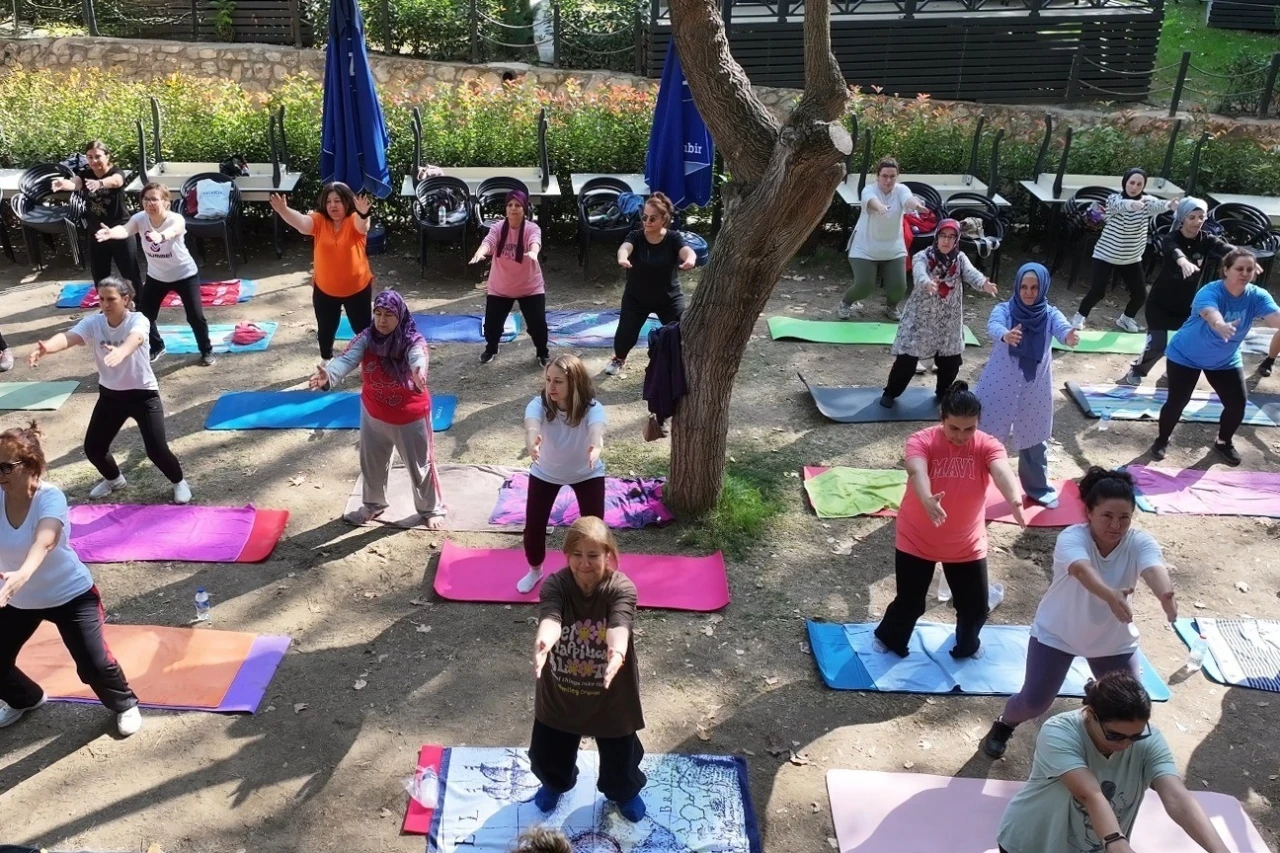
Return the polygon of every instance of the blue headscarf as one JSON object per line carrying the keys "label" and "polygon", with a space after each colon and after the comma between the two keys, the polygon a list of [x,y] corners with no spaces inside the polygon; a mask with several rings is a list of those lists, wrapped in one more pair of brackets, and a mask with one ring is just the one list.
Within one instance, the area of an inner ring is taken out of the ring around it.
{"label": "blue headscarf", "polygon": [[[1031,262],[1022,265],[1017,272],[1012,295],[1008,302],[1012,327],[1021,326],[1021,338],[1018,344],[1009,346],[1010,355],[1018,361],[1025,379],[1029,381],[1034,379],[1040,363],[1046,355],[1048,348],[1049,323],[1051,312],[1047,299],[1050,282],[1049,272],[1042,264]],[[1034,273],[1039,283],[1039,289],[1036,301],[1028,307],[1022,300],[1019,293],[1022,280],[1027,273]]]}
{"label": "blue headscarf", "polygon": [[1207,214],[1208,210],[1207,203],[1202,200],[1188,196],[1186,196],[1179,200],[1174,209],[1172,224],[1172,231],[1176,232],[1180,230],[1186,219],[1194,210],[1199,210]]}

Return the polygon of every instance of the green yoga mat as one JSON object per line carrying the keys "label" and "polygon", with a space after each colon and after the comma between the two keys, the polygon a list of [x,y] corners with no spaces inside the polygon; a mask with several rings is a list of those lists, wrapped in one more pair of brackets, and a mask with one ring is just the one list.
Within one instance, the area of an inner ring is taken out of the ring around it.
{"label": "green yoga mat", "polygon": [[[816,343],[855,345],[892,345],[898,329],[896,323],[828,321],[818,321],[780,316],[774,316],[766,320],[772,340],[798,340]],[[965,343],[969,346],[978,346],[979,342],[973,332],[966,326],[965,331]]]}
{"label": "green yoga mat", "polygon": [[53,411],[61,407],[78,386],[78,380],[34,382],[16,382],[0,383],[0,410],[16,411],[21,410],[31,411],[38,410]]}
{"label": "green yoga mat", "polygon": [[870,514],[886,509],[899,510],[906,489],[907,473],[903,470],[858,469],[839,465],[804,481],[804,487],[819,518],[846,518]]}
{"label": "green yoga mat", "polygon": [[1119,331],[1081,330],[1079,334],[1079,344],[1073,348],[1065,346],[1055,339],[1052,344],[1053,349],[1061,351],[1139,355],[1144,351],[1147,338],[1144,334]]}

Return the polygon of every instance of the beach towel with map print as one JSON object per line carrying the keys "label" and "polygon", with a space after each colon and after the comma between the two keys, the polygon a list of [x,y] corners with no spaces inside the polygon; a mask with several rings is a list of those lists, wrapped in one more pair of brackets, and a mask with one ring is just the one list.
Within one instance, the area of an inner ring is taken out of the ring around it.
{"label": "beach towel with map print", "polygon": [[[672,521],[674,517],[661,501],[665,478],[621,478],[607,477],[606,482],[605,509],[605,523],[613,529],[640,528],[651,525],[661,525]],[[492,525],[524,525],[528,499],[528,473],[519,472],[506,479],[499,490],[498,499],[489,520]],[[569,526],[580,517],[577,500],[571,486],[562,486],[553,506],[548,524],[552,526]]]}

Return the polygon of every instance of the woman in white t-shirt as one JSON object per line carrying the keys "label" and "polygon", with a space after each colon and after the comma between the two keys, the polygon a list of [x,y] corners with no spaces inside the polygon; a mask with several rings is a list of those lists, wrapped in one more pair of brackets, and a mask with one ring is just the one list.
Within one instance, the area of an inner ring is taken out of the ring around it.
{"label": "woman in white t-shirt", "polygon": [[149,333],[150,359],[153,363],[165,353],[165,345],[158,331],[157,320],[163,300],[171,292],[176,292],[181,300],[188,323],[192,329],[200,352],[200,365],[208,367],[215,364],[208,324],[203,312],[197,266],[185,244],[185,220],[182,214],[170,209],[170,191],[163,183],[151,182],[144,187],[142,199],[144,210],[134,215],[123,225],[112,227],[103,225],[95,235],[97,241],[130,240],[139,234],[147,261],[145,285],[139,299],[139,309],[152,326]]}
{"label": "woman in white t-shirt", "polygon": [[169,447],[164,426],[164,412],[157,381],[146,354],[147,335],[151,327],[146,317],[129,309],[134,297],[132,285],[122,278],[111,276],[96,283],[101,313],[86,315],[68,331],[39,342],[30,357],[30,365],[36,368],[43,356],[85,344],[90,346],[99,374],[99,396],[86,430],[84,449],[86,456],[104,478],[89,491],[89,498],[98,499],[126,486],[127,482],[110,451],[111,445],[126,421],[131,418],[138,424],[147,456],[174,486],[174,503],[187,504],[192,498],[192,492],[184,477],[180,463]]}
{"label": "woman in white t-shirt", "polygon": [[905,213],[923,209],[926,205],[905,186],[898,183],[899,165],[895,159],[887,157],[877,163],[877,180],[865,187],[861,196],[862,212],[857,221],[849,244],[848,255],[854,281],[845,294],[837,310],[839,319],[850,319],[861,306],[861,301],[874,292],[878,274],[883,279],[886,293],[886,312],[894,321],[902,318],[897,305],[904,298],[907,288],[906,265],[907,250],[903,236],[903,218]]}
{"label": "woman in white t-shirt", "polygon": [[1139,682],[1138,631],[1133,621],[1131,598],[1140,577],[1158,598],[1169,622],[1176,620],[1178,606],[1160,547],[1150,533],[1130,528],[1136,505],[1133,477],[1125,471],[1108,471],[1094,465],[1081,480],[1078,487],[1087,509],[1088,522],[1067,527],[1058,536],[1054,552],[1052,581],[1038,607],[1031,629],[1024,682],[1020,691],[1008,700],[1003,713],[993,724],[981,747],[992,758],[1001,758],[1016,726],[1045,712],[1055,699],[1076,657],[1085,657],[1095,678],[1114,670],[1127,670]]}
{"label": "woman in white t-shirt", "polygon": [[530,571],[516,584],[521,594],[531,592],[542,577],[542,566],[546,552],[546,527],[555,501],[562,487],[567,485],[572,488],[577,499],[580,516],[605,518],[605,469],[601,460],[605,414],[604,406],[595,398],[593,384],[586,367],[577,356],[566,354],[555,357],[544,369],[544,390],[527,404],[524,420],[527,447],[531,460],[523,546]]}
{"label": "woman in white t-shirt", "polygon": [[68,545],[68,505],[62,490],[42,480],[47,467],[37,425],[33,421],[28,428],[0,432],[0,539],[0,729],[11,725],[46,702],[45,692],[16,666],[18,654],[43,621],[55,624],[83,682],[91,688],[106,707],[117,714],[117,729],[122,736],[132,735],[142,727],[138,701],[105,641],[102,600],[88,569]]}

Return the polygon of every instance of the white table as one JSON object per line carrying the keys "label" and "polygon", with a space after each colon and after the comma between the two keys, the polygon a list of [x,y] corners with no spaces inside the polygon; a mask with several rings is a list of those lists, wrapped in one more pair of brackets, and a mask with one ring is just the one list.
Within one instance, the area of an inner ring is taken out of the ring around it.
{"label": "white table", "polygon": [[1273,226],[1280,227],[1280,197],[1274,197],[1250,195],[1221,193],[1210,193],[1207,198],[1215,204],[1232,203],[1244,204],[1254,207],[1269,217]]}
{"label": "white table", "polygon": [[[899,183],[910,182],[927,184],[937,190],[944,202],[956,193],[970,192],[988,196],[988,187],[983,181],[970,175],[950,174],[899,174]],[[859,176],[850,174],[837,188],[836,193],[838,197],[852,208],[860,208],[861,202],[858,192]],[[991,201],[1001,208],[1011,208],[1011,203],[998,194],[991,197]],[[866,185],[875,184],[876,174],[867,174]]]}
{"label": "white table", "polygon": [[632,192],[642,196],[649,196],[650,190],[644,175],[633,173],[620,174],[600,173],[574,173],[570,175],[572,192],[575,197],[580,195],[584,186],[588,181],[598,178],[611,178],[623,181],[630,186]]}
{"label": "white table", "polygon": [[22,169],[5,168],[0,170],[0,194],[9,194],[16,193],[19,188],[19,178],[28,170]]}
{"label": "white table", "polygon": [[[473,195],[477,192],[481,183],[490,178],[503,177],[518,179],[526,185],[529,191],[529,201],[537,210],[537,219],[541,224],[543,203],[549,200],[554,201],[561,197],[561,191],[558,180],[554,174],[550,176],[546,188],[542,188],[543,174],[539,167],[459,167],[457,168],[442,168],[443,176],[459,178],[467,184],[469,192]],[[401,196],[412,198],[416,196],[416,188],[418,181],[415,176],[405,175],[402,181]]]}
{"label": "white table", "polygon": [[[1041,173],[1035,181],[1024,180],[1019,182],[1021,187],[1026,190],[1036,203],[1048,205],[1062,205],[1080,189],[1092,186],[1110,188],[1119,193],[1122,176],[1064,174],[1060,196],[1054,196],[1053,187],[1056,180],[1056,173]],[[1185,194],[1182,188],[1170,181],[1153,177],[1148,180],[1145,192],[1158,198],[1171,199]]]}

